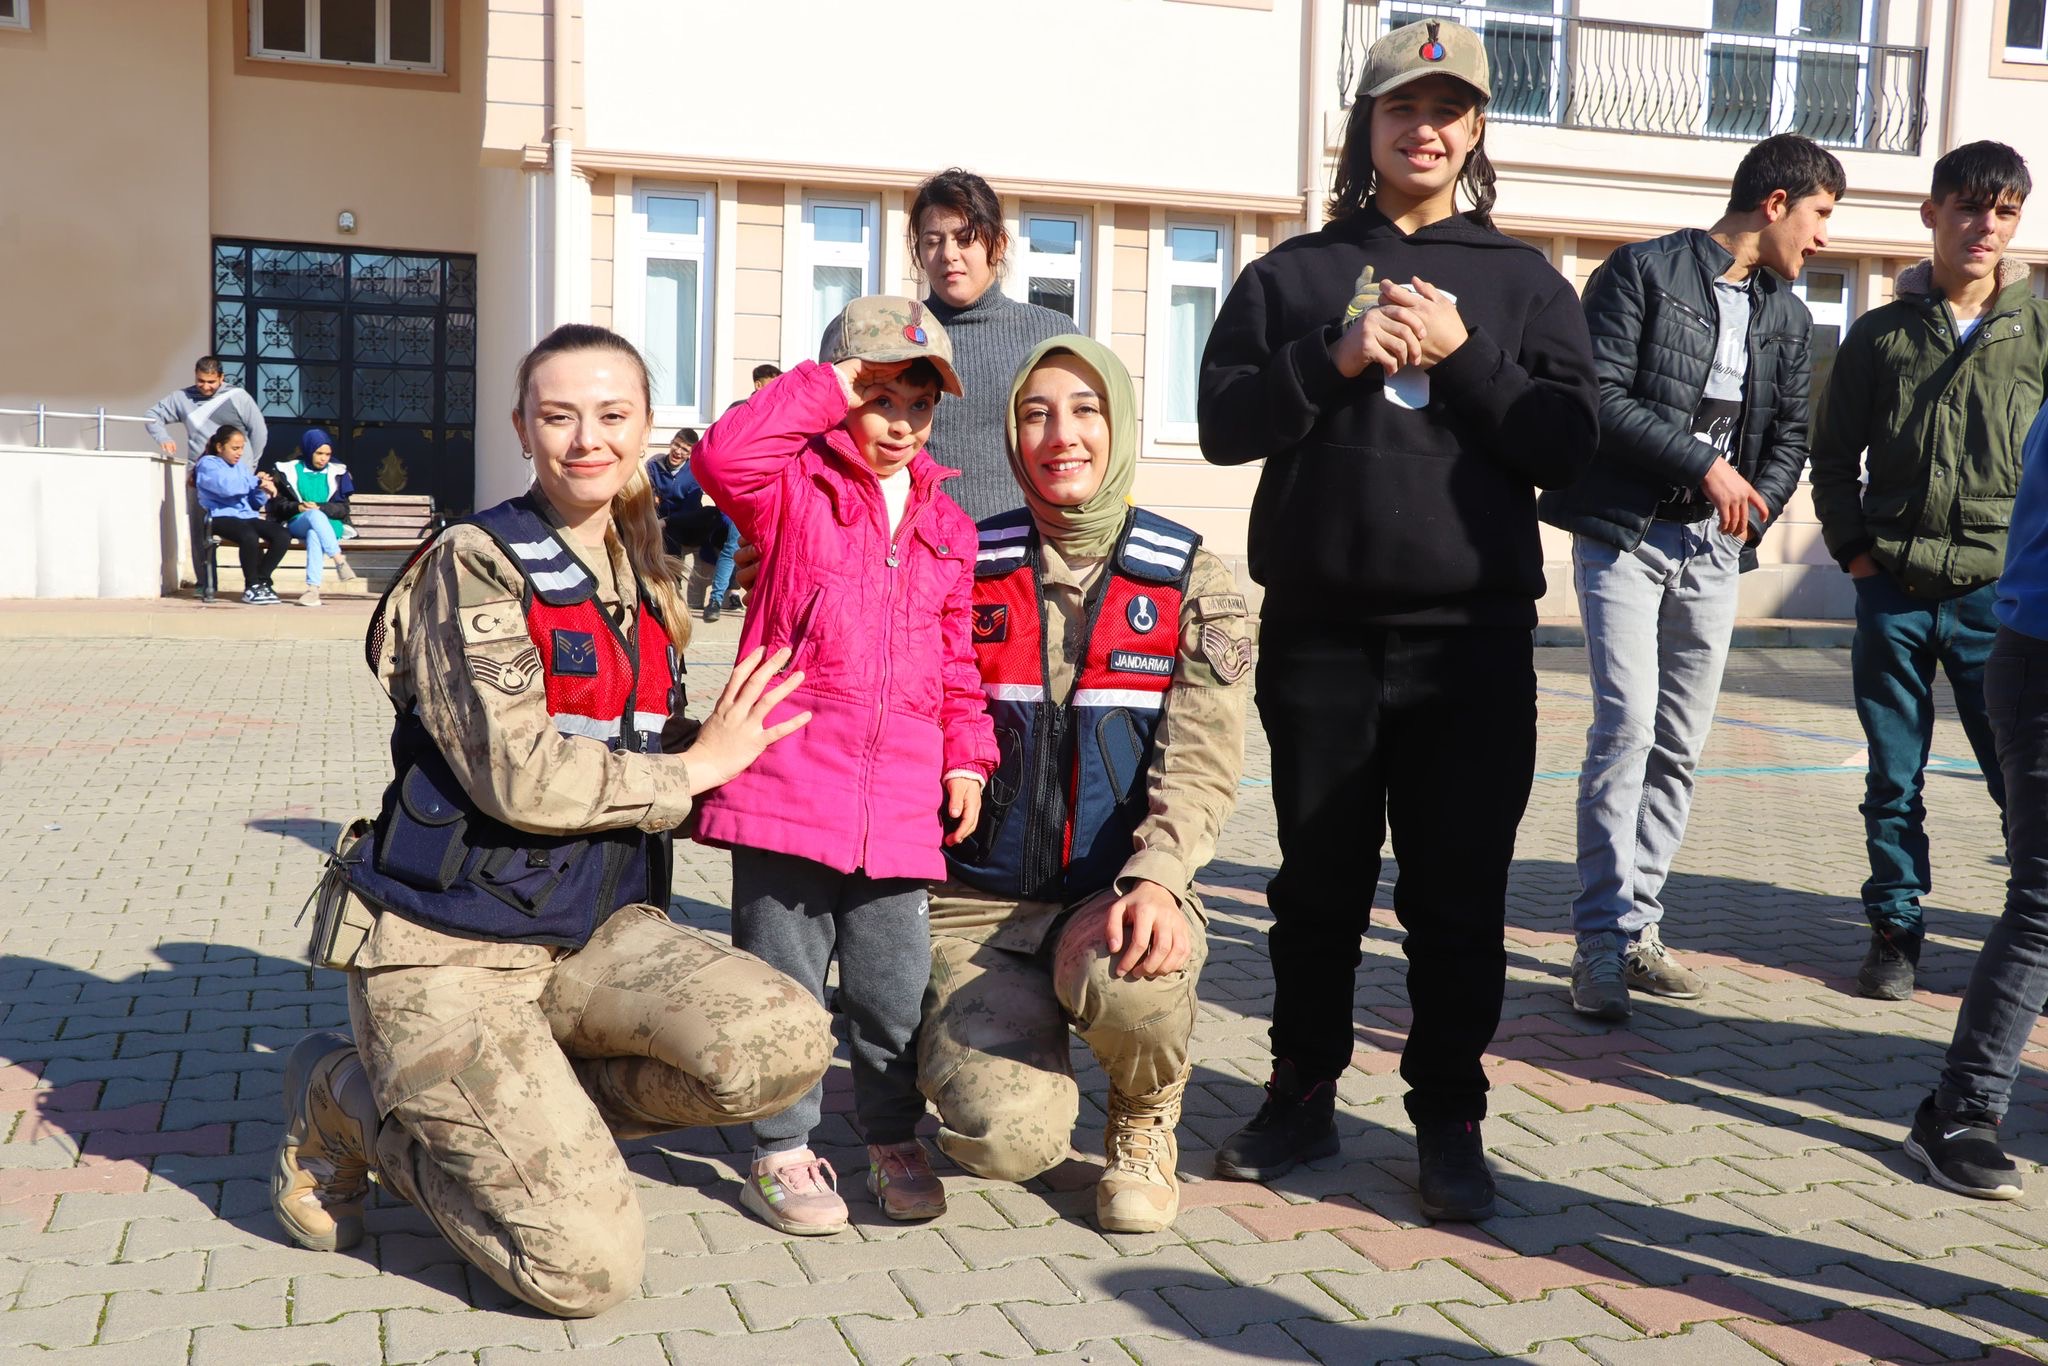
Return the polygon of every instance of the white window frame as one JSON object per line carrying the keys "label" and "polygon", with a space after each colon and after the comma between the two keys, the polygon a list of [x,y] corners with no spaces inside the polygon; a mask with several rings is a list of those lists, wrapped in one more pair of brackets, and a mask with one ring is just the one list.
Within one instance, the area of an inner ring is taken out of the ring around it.
{"label": "white window frame", "polygon": [[326,59],[317,54],[321,0],[304,0],[307,52],[266,49],[263,34],[263,0],[246,0],[249,20],[250,57],[258,59],[367,70],[388,70],[426,74],[444,74],[446,66],[444,8],[447,0],[430,0],[431,61],[426,64],[391,60],[389,53],[391,0],[376,0],[376,58],[368,62]]}
{"label": "white window frame", "polygon": [[[1846,260],[1829,260],[1817,265],[1806,265],[1790,291],[1806,305],[1813,324],[1837,327],[1837,354],[1857,313],[1855,305],[1859,297],[1859,271],[1855,262]],[[1840,300],[1833,303],[1814,303],[1808,299],[1810,283],[1817,275],[1840,276],[1843,286]],[[1818,392],[1809,394],[1809,412],[1817,404],[1821,396]],[[1801,482],[1810,482],[1810,467],[1801,466]]]}
{"label": "white window frame", "polygon": [[[1167,368],[1171,358],[1171,292],[1176,283],[1214,288],[1217,316],[1236,276],[1238,248],[1236,224],[1231,219],[1166,212],[1156,217],[1149,247],[1148,316],[1145,389],[1153,446],[1168,448],[1153,452],[1173,458],[1200,459],[1198,423],[1191,421],[1174,421],[1167,413],[1169,382]],[[1173,231],[1182,228],[1216,232],[1218,239],[1218,260],[1210,263],[1176,261],[1170,252]]]}
{"label": "white window frame", "polygon": [[[1073,283],[1076,313],[1073,329],[1078,333],[1089,334],[1091,292],[1093,277],[1091,218],[1084,210],[1023,208],[1018,214],[1015,248],[1005,292],[1018,301],[1029,302],[1032,278],[1065,280]],[[1031,250],[1030,224],[1035,220],[1055,220],[1073,225],[1076,233],[1076,252],[1071,256],[1037,253]]]}
{"label": "white window frame", "polygon": [[[1776,13],[1773,33],[1733,35],[1713,29],[1713,0],[1697,0],[1696,18],[1702,29],[1714,34],[1714,41],[1703,42],[1699,69],[1702,129],[1713,99],[1712,60],[1714,53],[1756,48],[1771,53],[1770,79],[1772,102],[1768,126],[1754,135],[1759,137],[1797,131],[1798,66],[1803,56],[1855,56],[1856,106],[1849,138],[1817,138],[1823,145],[1854,148],[1864,145],[1870,122],[1870,84],[1877,16],[1884,0],[1862,0],[1862,25],[1857,37],[1840,39],[1812,39],[1800,24],[1800,0],[1771,0]],[[1791,67],[1791,86],[1781,84],[1780,66]],[[1717,137],[1749,137],[1746,133],[1708,134]]]}
{"label": "white window frame", "polygon": [[[857,267],[861,273],[861,285],[855,297],[878,292],[881,210],[879,200],[873,197],[821,194],[804,196],[801,227],[801,273],[796,294],[807,331],[810,322],[819,322],[816,331],[803,336],[799,358],[814,357],[826,322],[815,318],[816,269],[821,266]],[[863,243],[820,242],[815,235],[815,214],[819,208],[852,209],[863,215]]]}
{"label": "white window frame", "polygon": [[[1994,40],[1999,44],[2005,61],[2009,62],[2038,65],[2048,65],[2048,14],[2044,14],[2043,44],[2035,47],[2015,47],[2005,45],[2005,34],[1997,34]],[[2043,4],[2048,9],[2048,0],[2008,0],[2006,15],[2009,28],[2011,8],[2028,3]]]}
{"label": "white window frame", "polygon": [[[704,425],[712,416],[711,388],[713,372],[715,274],[717,245],[715,238],[716,193],[712,187],[659,183],[635,184],[629,214],[620,225],[617,248],[617,281],[614,294],[614,317],[622,333],[651,356],[646,319],[646,287],[650,260],[690,260],[698,264],[698,327],[696,405],[655,404],[655,426]],[[694,200],[697,206],[699,231],[695,236],[653,232],[648,225],[648,204],[651,199]]]}
{"label": "white window frame", "polygon": [[31,0],[14,0],[15,14],[11,17],[0,17],[0,30],[27,30],[31,28],[30,11]]}
{"label": "white window frame", "polygon": [[[1383,37],[1397,27],[1396,18],[1406,22],[1436,18],[1454,22],[1482,35],[1482,43],[1489,31],[1528,30],[1551,36],[1549,107],[1541,111],[1510,112],[1496,105],[1487,116],[1495,121],[1556,125],[1560,122],[1565,91],[1563,64],[1566,42],[1564,28],[1565,0],[1542,0],[1549,8],[1525,11],[1488,8],[1484,1],[1458,4],[1457,0],[1380,0],[1378,35]],[[1494,80],[1496,95],[1501,92],[1498,74]]]}

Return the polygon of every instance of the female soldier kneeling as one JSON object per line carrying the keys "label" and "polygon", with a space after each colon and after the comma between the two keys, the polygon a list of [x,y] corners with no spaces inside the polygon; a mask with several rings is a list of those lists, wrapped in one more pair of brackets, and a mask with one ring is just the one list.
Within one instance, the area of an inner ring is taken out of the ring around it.
{"label": "female soldier kneeling", "polygon": [[547,336],[521,364],[515,428],[536,472],[533,488],[448,529],[408,567],[373,617],[368,644],[374,670],[395,704],[394,776],[373,829],[341,856],[348,886],[376,919],[347,973],[353,1039],[328,1031],[304,1038],[288,1058],[283,1085],[287,1122],[272,1174],[273,1208],[295,1242],[333,1251],[360,1241],[369,1175],[426,1212],[461,1254],[518,1299],[560,1316],[594,1315],[631,1294],[643,1271],[643,1224],[617,1140],[693,1125],[738,1123],[777,1112],[819,1080],[833,1052],[827,1016],[803,987],[749,955],[668,919],[669,832],[686,818],[694,796],[729,779],[809,715],[768,728],[764,720],[802,676],[767,685],[787,656],[744,658],[695,738],[681,716],[680,650],[689,629],[642,465],[651,411],[645,365],[628,342],[600,328],[570,324]]}

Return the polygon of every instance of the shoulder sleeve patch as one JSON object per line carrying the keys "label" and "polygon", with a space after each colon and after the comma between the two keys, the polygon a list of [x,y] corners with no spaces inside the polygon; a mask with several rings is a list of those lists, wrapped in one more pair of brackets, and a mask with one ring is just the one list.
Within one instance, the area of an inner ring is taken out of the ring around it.
{"label": "shoulder sleeve patch", "polygon": [[1241,594],[1212,594],[1198,597],[1193,600],[1193,608],[1197,621],[1212,621],[1217,619],[1249,616],[1248,600]]}
{"label": "shoulder sleeve patch", "polygon": [[1199,638],[1199,648],[1203,658],[1221,681],[1227,685],[1236,683],[1251,669],[1254,659],[1254,644],[1249,635],[1239,634],[1214,623],[1202,626]]}

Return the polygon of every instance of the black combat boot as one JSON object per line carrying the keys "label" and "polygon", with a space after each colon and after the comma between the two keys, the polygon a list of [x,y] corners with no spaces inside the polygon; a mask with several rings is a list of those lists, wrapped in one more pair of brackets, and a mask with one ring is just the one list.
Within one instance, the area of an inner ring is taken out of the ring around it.
{"label": "black combat boot", "polygon": [[1215,1156],[1215,1175],[1228,1179],[1263,1181],[1283,1176],[1300,1162],[1338,1154],[1340,1144],[1334,1125],[1334,1079],[1324,1079],[1306,1085],[1290,1060],[1278,1059],[1266,1087],[1267,1098],[1251,1122],[1227,1140]]}
{"label": "black combat boot", "polygon": [[1420,1202],[1424,1214],[1433,1221],[1476,1221],[1491,1217],[1495,1211],[1495,1185],[1484,1154],[1478,1121],[1419,1121],[1416,1134],[1420,1182]]}

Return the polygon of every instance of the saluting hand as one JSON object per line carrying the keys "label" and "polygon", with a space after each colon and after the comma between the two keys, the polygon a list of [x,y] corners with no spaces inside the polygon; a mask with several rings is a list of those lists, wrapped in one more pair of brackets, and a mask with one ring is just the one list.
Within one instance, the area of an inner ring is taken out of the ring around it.
{"label": "saluting hand", "polygon": [[749,767],[770,745],[808,724],[813,714],[807,710],[772,727],[766,724],[770,713],[802,682],[804,674],[797,670],[770,688],[769,680],[788,663],[792,653],[786,647],[764,661],[764,650],[758,647],[736,663],[711,712],[684,753],[693,796],[728,781]]}
{"label": "saluting hand", "polygon": [[868,402],[875,388],[893,379],[909,368],[912,361],[876,362],[854,357],[833,363],[831,367],[838,378],[849,408],[859,407]]}

